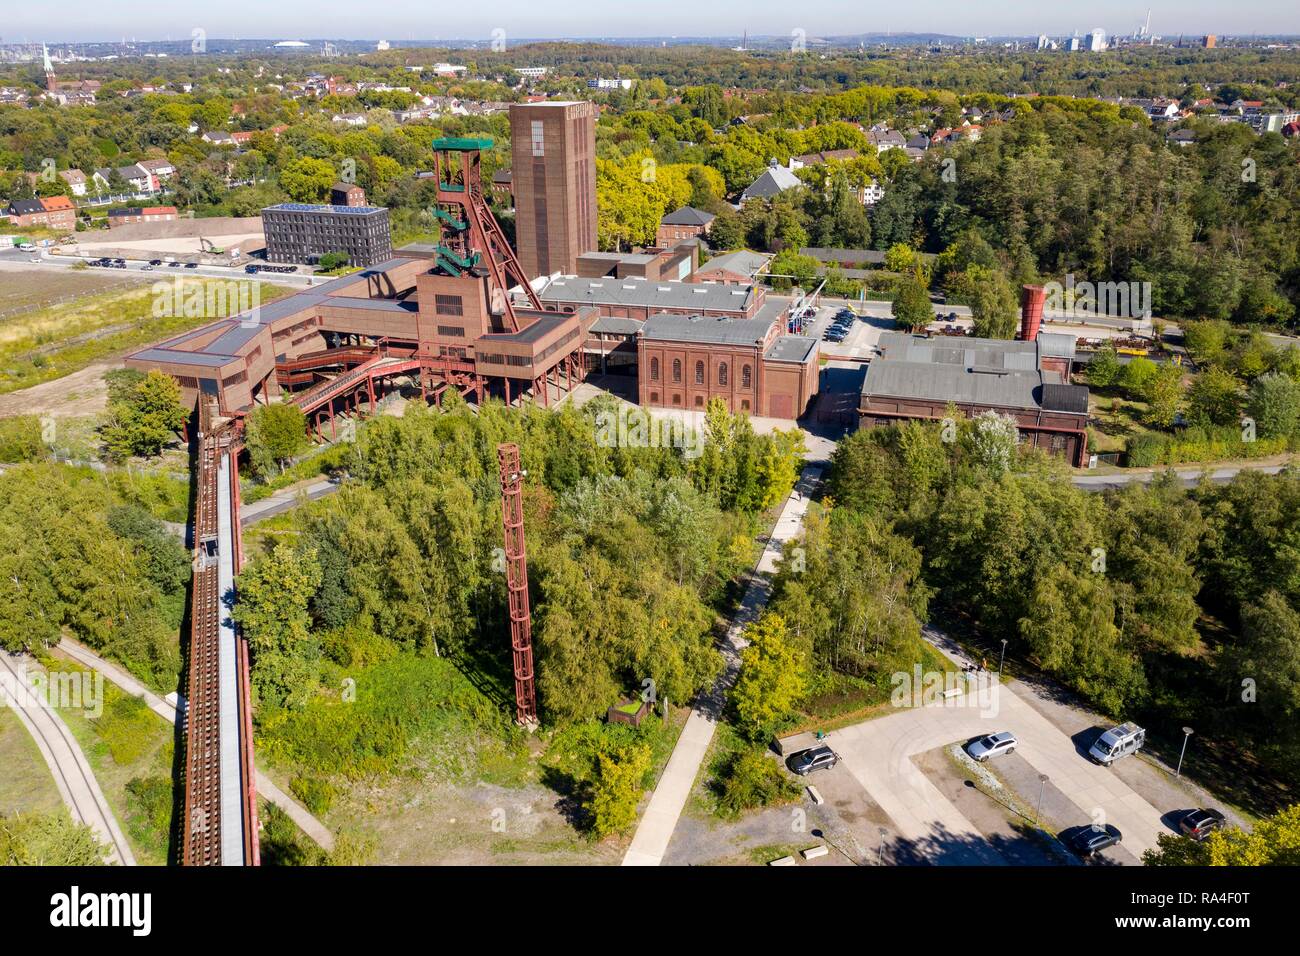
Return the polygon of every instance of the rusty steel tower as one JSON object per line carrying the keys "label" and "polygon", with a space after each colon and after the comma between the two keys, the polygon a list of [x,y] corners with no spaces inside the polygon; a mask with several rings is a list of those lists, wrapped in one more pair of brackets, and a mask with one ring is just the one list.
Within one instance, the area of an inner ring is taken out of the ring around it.
{"label": "rusty steel tower", "polygon": [[502,443],[498,447],[503,518],[505,558],[517,723],[531,730],[538,726],[531,634],[531,614],[529,602],[521,487],[524,474],[520,467],[519,448],[515,443]]}

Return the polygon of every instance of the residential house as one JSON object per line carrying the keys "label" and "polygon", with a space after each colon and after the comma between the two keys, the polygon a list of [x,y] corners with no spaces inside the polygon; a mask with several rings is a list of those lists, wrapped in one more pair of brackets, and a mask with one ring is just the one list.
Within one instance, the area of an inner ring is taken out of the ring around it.
{"label": "residential house", "polygon": [[364,127],[367,123],[367,116],[363,113],[346,113],[332,115],[332,122],[345,125],[351,127]]}
{"label": "residential house", "polygon": [[173,206],[156,206],[152,207],[132,207],[110,210],[107,215],[110,229],[132,223],[142,223],[162,221],[175,221],[178,217],[178,209]]}
{"label": "residential house", "polygon": [[670,248],[683,240],[701,238],[708,234],[715,218],[713,214],[688,206],[684,206],[667,214],[662,218],[657,231],[656,245],[663,248]]}
{"label": "residential house", "polygon": [[873,129],[866,134],[868,139],[876,148],[878,154],[892,148],[904,148],[907,144],[907,139],[899,131],[890,129],[882,131]]}
{"label": "residential house", "polygon": [[146,159],[137,164],[151,175],[156,183],[156,188],[160,188],[174,177],[176,173],[175,167],[167,159]]}
{"label": "residential house", "polygon": [[754,198],[769,198],[787,190],[801,186],[802,182],[791,169],[780,165],[773,159],[767,168],[742,194],[740,198],[741,204]]}
{"label": "residential house", "polygon": [[44,226],[60,232],[74,232],[76,227],[76,208],[69,198],[61,195],[28,200],[12,200],[5,211],[15,226],[26,228]]}
{"label": "residential house", "polygon": [[233,135],[230,132],[222,130],[206,131],[201,137],[202,141],[218,146],[227,147],[233,147],[237,145]]}
{"label": "residential house", "polygon": [[87,178],[82,170],[74,168],[58,172],[59,177],[68,185],[70,190],[75,197],[83,197],[87,195]]}

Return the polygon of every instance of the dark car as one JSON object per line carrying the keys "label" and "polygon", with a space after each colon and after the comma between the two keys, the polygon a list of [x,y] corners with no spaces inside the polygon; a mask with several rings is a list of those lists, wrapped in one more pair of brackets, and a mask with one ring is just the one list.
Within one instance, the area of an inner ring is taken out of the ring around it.
{"label": "dark car", "polygon": [[158,266],[162,264],[163,260],[159,259],[149,259],[149,265],[154,266]]}
{"label": "dark car", "polygon": [[1108,824],[1103,827],[1096,825],[1084,827],[1070,837],[1068,841],[1071,850],[1081,857],[1088,858],[1103,850],[1118,844],[1122,841],[1122,835],[1117,827]]}
{"label": "dark car", "polygon": [[1226,822],[1224,814],[1214,808],[1203,808],[1190,811],[1181,818],[1178,825],[1181,832],[1199,842],[1207,838],[1212,832],[1222,829]]}
{"label": "dark car", "polygon": [[797,752],[789,757],[786,762],[787,767],[794,773],[800,775],[806,775],[816,770],[827,769],[835,766],[839,759],[837,754],[828,746],[824,745]]}
{"label": "dark car", "polygon": [[185,268],[189,269],[193,269],[198,268],[198,263],[191,262],[185,264]]}

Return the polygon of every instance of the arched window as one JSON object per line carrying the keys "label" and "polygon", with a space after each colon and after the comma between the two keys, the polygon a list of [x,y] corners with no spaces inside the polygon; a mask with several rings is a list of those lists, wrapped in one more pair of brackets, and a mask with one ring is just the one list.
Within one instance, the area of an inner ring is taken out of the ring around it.
{"label": "arched window", "polygon": [[650,363],[650,377],[652,381],[658,381],[660,373],[659,360],[657,357],[652,357]]}
{"label": "arched window", "polygon": [[727,364],[724,362],[718,366],[718,379],[719,385],[724,386],[728,385],[728,369]]}
{"label": "arched window", "polygon": [[752,388],[752,379],[751,366],[747,364],[742,367],[742,387],[747,389]]}
{"label": "arched window", "polygon": [[701,361],[697,361],[695,367],[695,384],[700,385],[704,385],[704,363]]}
{"label": "arched window", "polygon": [[680,383],[682,380],[682,364],[680,359],[674,359],[672,369],[672,379],[674,383]]}

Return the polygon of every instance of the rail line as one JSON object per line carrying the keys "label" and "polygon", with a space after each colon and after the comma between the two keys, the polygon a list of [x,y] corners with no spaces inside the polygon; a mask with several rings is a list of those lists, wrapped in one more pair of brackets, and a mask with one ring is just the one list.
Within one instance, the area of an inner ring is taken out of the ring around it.
{"label": "rail line", "polygon": [[200,401],[197,458],[197,483],[190,637],[187,665],[186,704],[184,709],[185,785],[181,840],[183,865],[256,865],[258,861],[256,805],[252,768],[251,722],[246,644],[230,617],[229,596],[241,562],[239,554],[237,452],[233,430],[216,422],[215,401]]}

